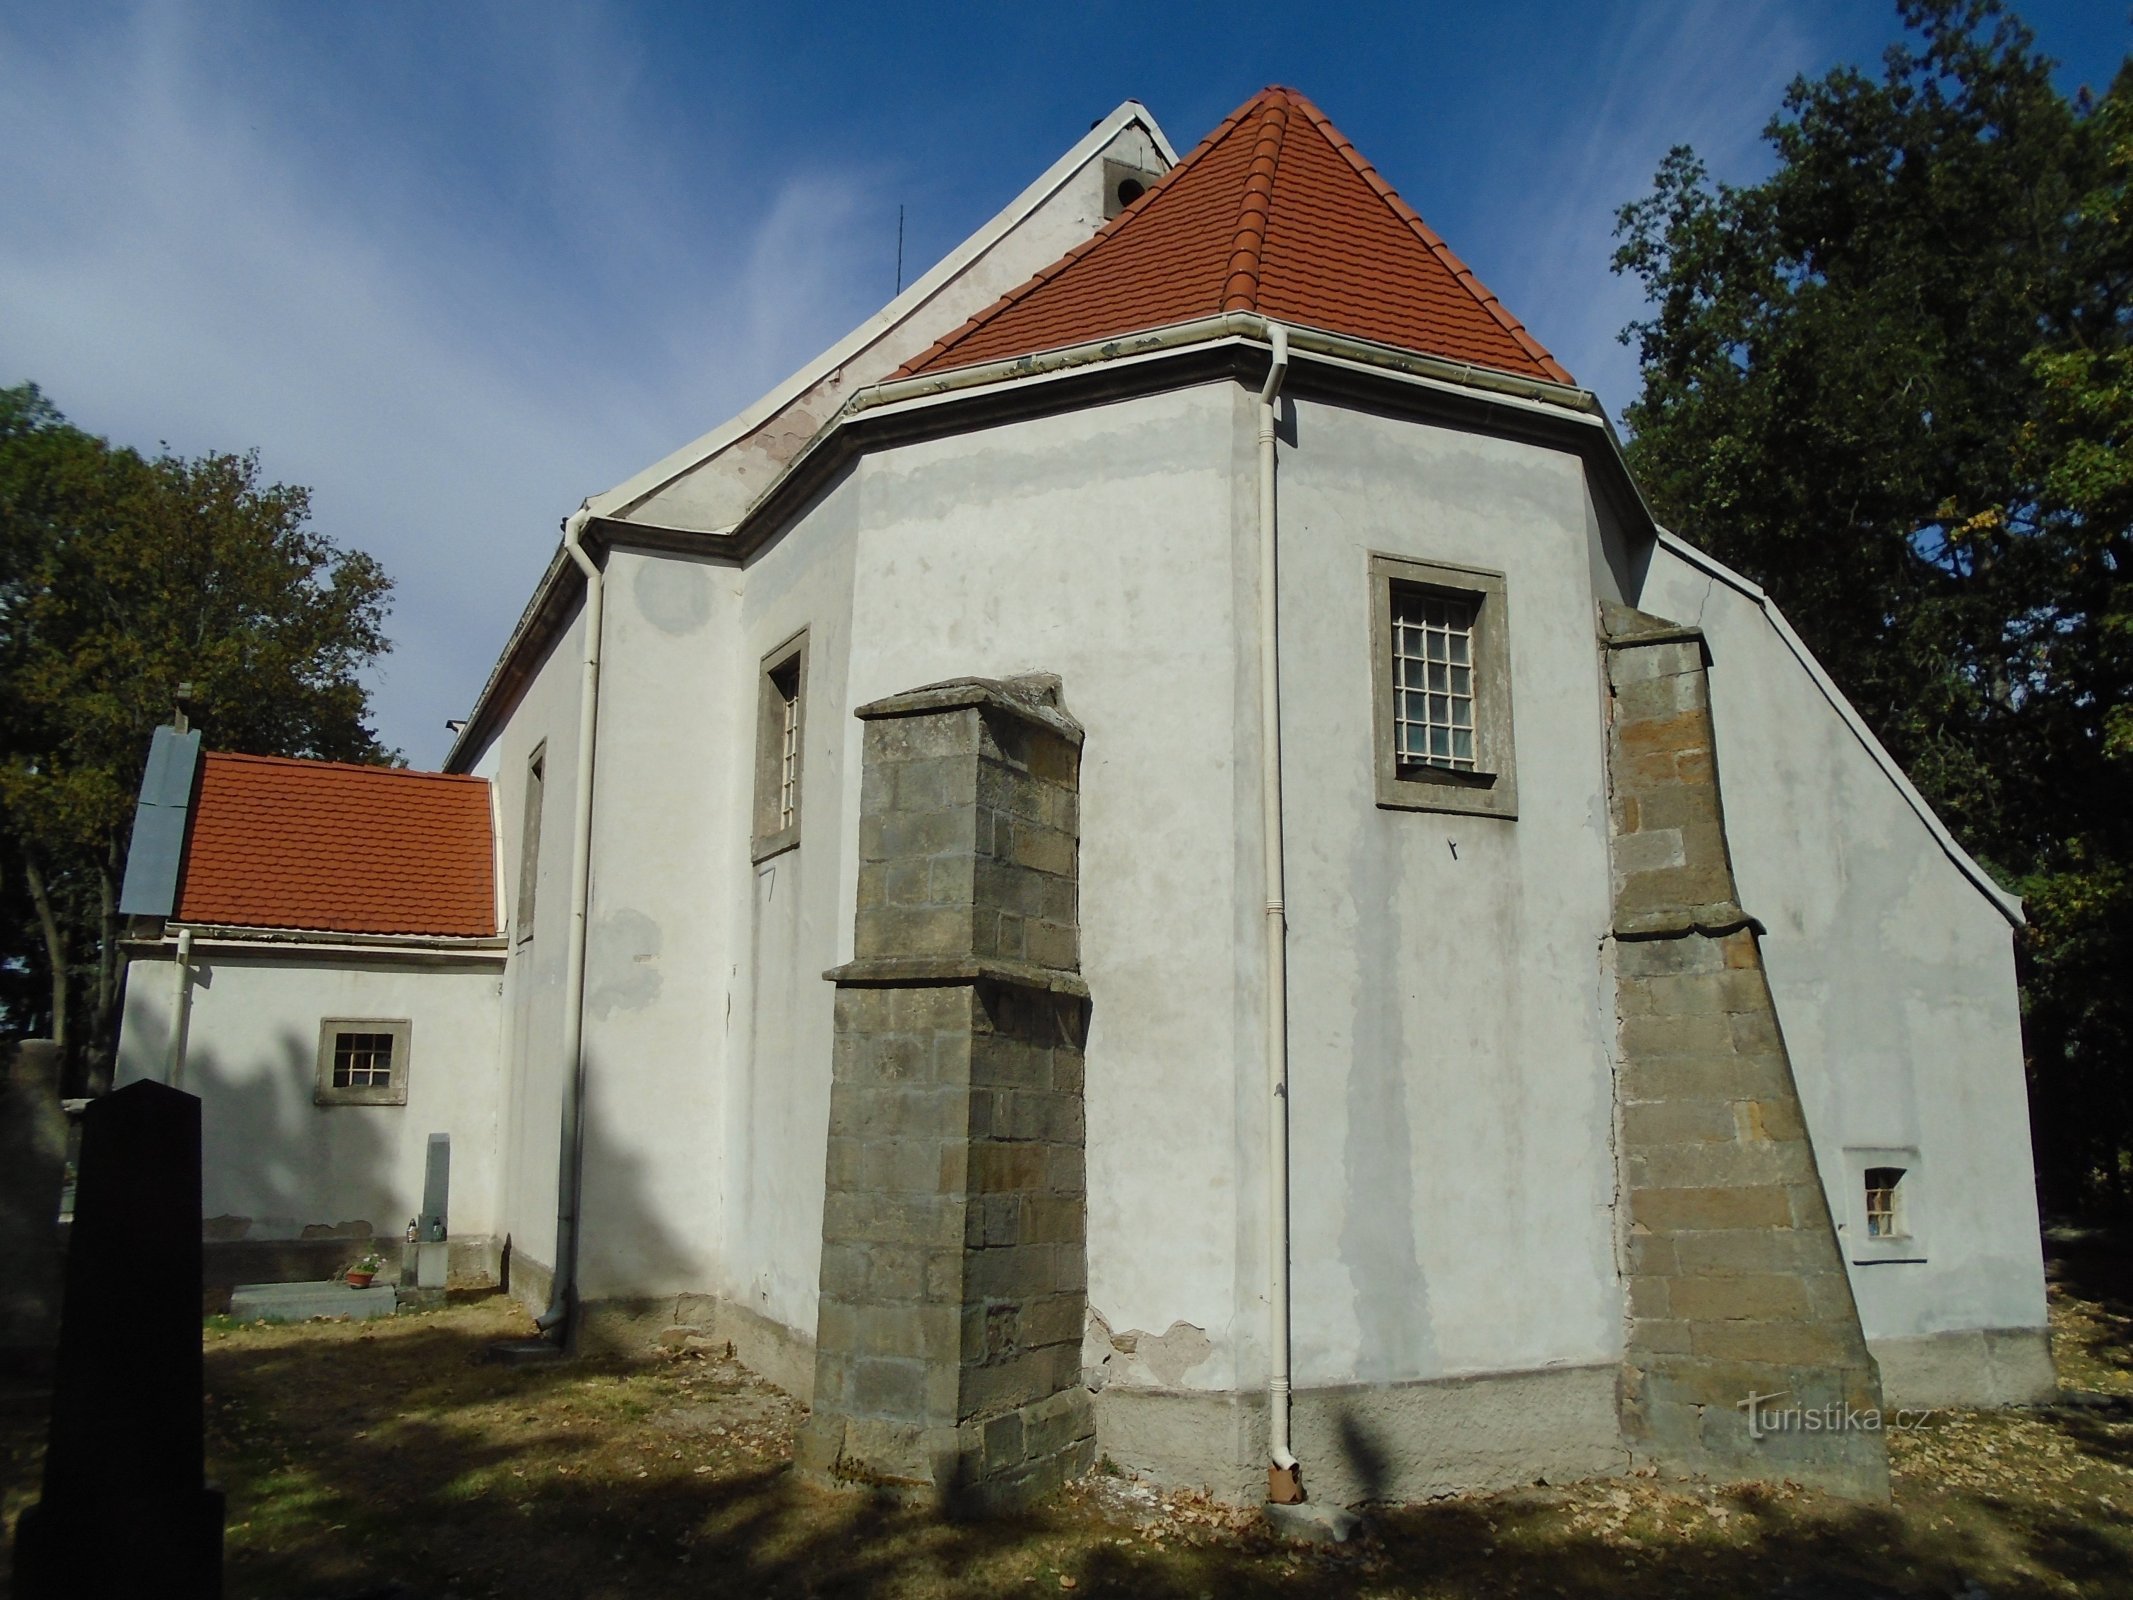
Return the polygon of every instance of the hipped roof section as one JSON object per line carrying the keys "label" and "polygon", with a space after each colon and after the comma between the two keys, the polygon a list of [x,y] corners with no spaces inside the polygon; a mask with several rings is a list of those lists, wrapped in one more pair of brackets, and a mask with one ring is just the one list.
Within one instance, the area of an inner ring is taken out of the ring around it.
{"label": "hipped roof section", "polygon": [[1238,108],[1180,163],[1098,233],[904,365],[897,376],[912,376],[1030,355],[1237,310],[1503,372],[1571,386],[1575,382],[1308,98],[1289,88],[1269,87]]}
{"label": "hipped roof section", "polygon": [[192,924],[344,934],[484,938],[497,934],[493,837],[489,784],[475,777],[329,762],[211,752],[205,756],[186,851],[175,919]]}

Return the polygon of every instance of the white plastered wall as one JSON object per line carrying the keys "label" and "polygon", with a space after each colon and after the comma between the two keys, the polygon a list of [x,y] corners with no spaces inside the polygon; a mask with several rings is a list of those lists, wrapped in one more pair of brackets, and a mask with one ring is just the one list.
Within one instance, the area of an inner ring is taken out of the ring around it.
{"label": "white plastered wall", "polygon": [[[861,513],[848,702],[856,704],[948,677],[1059,673],[1066,708],[1088,731],[1081,764],[1081,963],[1094,997],[1085,1059],[1090,1305],[1114,1329],[1163,1334],[1182,1321],[1206,1336],[1183,1342],[1193,1364],[1169,1376],[1187,1387],[1228,1388],[1240,1381],[1239,1341],[1257,1348],[1258,1323],[1248,1310],[1258,1267],[1245,1242],[1264,1206],[1252,1177],[1264,1139],[1256,1082],[1258,889],[1240,880],[1241,839],[1257,839],[1256,768],[1239,768],[1238,729],[1257,714],[1236,660],[1238,606],[1255,557],[1239,542],[1252,488],[1249,436],[1239,445],[1239,390],[1227,382],[932,440],[869,456],[857,468]],[[843,817],[857,817],[861,727],[846,719]],[[856,868],[848,861],[838,897],[838,938],[848,953]]]}
{"label": "white plastered wall", "polygon": [[[1958,865],[1826,695],[1754,598],[1661,545],[1654,553],[1639,607],[1704,629],[1710,656],[1710,693],[1728,835],[1743,907],[1766,926],[1763,954],[1820,1166],[1870,1343],[1985,1329],[2042,1330],[2046,1316],[2010,924]],[[1858,1214],[1847,1148],[1917,1149],[1907,1213],[1924,1260],[1857,1262]]]}
{"label": "white plastered wall", "polygon": [[[716,1278],[721,1228],[722,1075],[730,1046],[729,905],[745,882],[736,870],[730,822],[746,762],[733,645],[741,578],[730,564],[617,550],[608,557],[585,990],[586,1083],[580,1288],[587,1298],[648,1296],[708,1288]],[[551,790],[557,829],[567,833],[570,796]],[[568,894],[567,855],[551,888],[560,909]]]}
{"label": "white plastered wall", "polygon": [[[455,1238],[498,1233],[498,1035],[501,971],[494,963],[448,967],[382,961],[258,954],[196,947],[187,1058],[178,1086],[202,1100],[203,1218],[222,1220],[217,1237],[296,1238],[305,1227],[367,1223],[381,1237],[396,1238],[422,1206],[428,1136],[440,1132],[451,1135],[449,1227]],[[314,1105],[322,1018],[408,1019],[411,1025],[405,1106]],[[173,987],[168,955],[136,959],[130,964],[116,1078],[119,1083],[166,1076]]]}
{"label": "white plastered wall", "polygon": [[946,259],[818,361],[738,418],[595,500],[595,509],[658,525],[714,530],[730,528],[854,392],[895,372],[902,364],[1090,237],[1105,223],[1105,160],[1157,174],[1169,169],[1170,149],[1144,110],[1123,106]]}
{"label": "white plastered wall", "polygon": [[[561,1020],[568,921],[583,614],[581,607],[537,666],[502,725],[465,769],[491,780],[495,800],[503,927],[511,942],[502,998],[500,1061],[500,1230],[510,1238],[514,1261],[530,1259],[544,1269],[554,1266],[558,1162],[558,1129],[565,1073]],[[537,748],[543,754],[543,810],[538,844],[539,882],[532,939],[518,939],[518,909],[528,765]]]}
{"label": "white plastered wall", "polygon": [[[834,988],[822,978],[850,937],[849,861],[856,847],[856,823],[844,809],[851,701],[845,691],[851,624],[855,492],[848,476],[829,489],[749,565],[729,660],[735,712],[727,758],[729,806],[718,844],[728,865],[724,915],[731,1008],[721,1024],[728,1046],[724,1100],[725,1138],[709,1152],[721,1164],[725,1196],[725,1257],[716,1287],[732,1303],[812,1341],[818,1291],[834,1014]],[[804,628],[807,656],[802,732],[799,843],[760,862],[750,862],[760,661]]]}
{"label": "white plastered wall", "polygon": [[[1601,695],[1593,629],[1593,544],[1599,525],[1579,458],[1568,452],[1307,401],[1294,407],[1294,445],[1281,453],[1282,673],[1289,926],[1294,1347],[1298,1387],[1595,1364],[1619,1356],[1623,1313],[1614,1260],[1612,1128],[1612,976],[1602,963],[1610,916]],[[1505,574],[1519,816],[1514,820],[1378,808],[1374,788],[1368,558],[1372,552]]]}

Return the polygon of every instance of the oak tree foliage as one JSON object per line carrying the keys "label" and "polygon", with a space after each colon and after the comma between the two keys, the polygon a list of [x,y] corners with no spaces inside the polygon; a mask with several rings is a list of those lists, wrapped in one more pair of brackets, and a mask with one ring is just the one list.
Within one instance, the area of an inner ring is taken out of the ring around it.
{"label": "oak tree foliage", "polygon": [[0,391],[0,1006],[8,1033],[47,1033],[65,1042],[76,1070],[114,1044],[119,964],[116,899],[152,728],[170,719],[180,683],[191,683],[191,717],[212,749],[375,762],[390,759],[373,734],[361,671],[388,648],[383,629],[391,583],[371,556],[345,549],[310,525],[307,489],[262,482],[256,454],[146,457],[70,426],[33,384]]}
{"label": "oak tree foliage", "polygon": [[1663,521],[1764,585],[1967,847],[2027,903],[2020,952],[2036,1149],[2047,1199],[2056,1204],[2133,1203],[2133,598],[2133,62],[2100,97],[2062,95],[2026,27],[1991,0],[1910,0],[1899,8],[1907,36],[1885,53],[1878,76],[1849,67],[1793,84],[1767,130],[1776,169],[1755,185],[1717,183],[1689,148],[1668,154],[1649,194],[1620,210],[1616,268],[1642,280],[1650,314],[1623,333],[1640,356],[1642,391],[1626,412],[1631,463]]}

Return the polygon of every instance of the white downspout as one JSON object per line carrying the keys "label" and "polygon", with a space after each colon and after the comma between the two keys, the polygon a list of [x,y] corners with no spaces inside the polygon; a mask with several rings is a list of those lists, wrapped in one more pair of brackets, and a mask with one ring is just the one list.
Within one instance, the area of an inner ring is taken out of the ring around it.
{"label": "white downspout", "polygon": [[1288,332],[1281,324],[1268,322],[1272,361],[1259,397],[1259,643],[1267,994],[1265,1052],[1268,1093],[1269,1501],[1288,1504],[1302,1499],[1298,1463],[1290,1448],[1289,1161],[1285,931],[1285,873],[1282,835],[1280,693],[1278,643],[1278,530],[1276,484],[1278,398],[1290,360]]}
{"label": "white downspout", "polygon": [[181,1089],[188,1047],[189,1021],[192,991],[191,972],[194,932],[190,927],[179,930],[175,950],[171,1025],[165,1081],[170,1087]]}
{"label": "white downspout", "polygon": [[564,524],[563,548],[585,577],[586,586],[583,622],[584,643],[573,810],[571,889],[561,1033],[569,1072],[560,1118],[556,1247],[551,1298],[536,1324],[558,1344],[567,1342],[575,1299],[582,1175],[583,1111],[586,1076],[583,1043],[583,1021],[593,797],[604,598],[603,572],[582,547],[581,536],[593,513],[583,505]]}

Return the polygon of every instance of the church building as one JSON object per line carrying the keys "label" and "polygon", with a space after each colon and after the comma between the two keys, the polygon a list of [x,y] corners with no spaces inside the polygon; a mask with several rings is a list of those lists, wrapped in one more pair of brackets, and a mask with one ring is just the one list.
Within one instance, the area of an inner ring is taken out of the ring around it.
{"label": "church building", "polygon": [[1656,1467],[1886,1494],[1880,1433],[1802,1426],[1809,1412],[2026,1401],[2052,1392],[2012,945],[2021,906],[1964,853],[1760,589],[1654,523],[1601,406],[1495,296],[1308,98],[1279,87],[1255,95],[1181,159],[1144,108],[1125,103],[923,279],[743,414],[582,503],[438,774],[206,753],[176,777],[170,916],[132,951],[119,1075],[168,1079],[204,1099],[208,1228],[216,1241],[398,1236],[421,1205],[428,1140],[450,1136],[453,1273],[506,1284],[568,1349],[701,1329],[810,1404],[798,1470],[979,1505],[1020,1503],[1100,1459],[1230,1498],[1344,1505]]}

